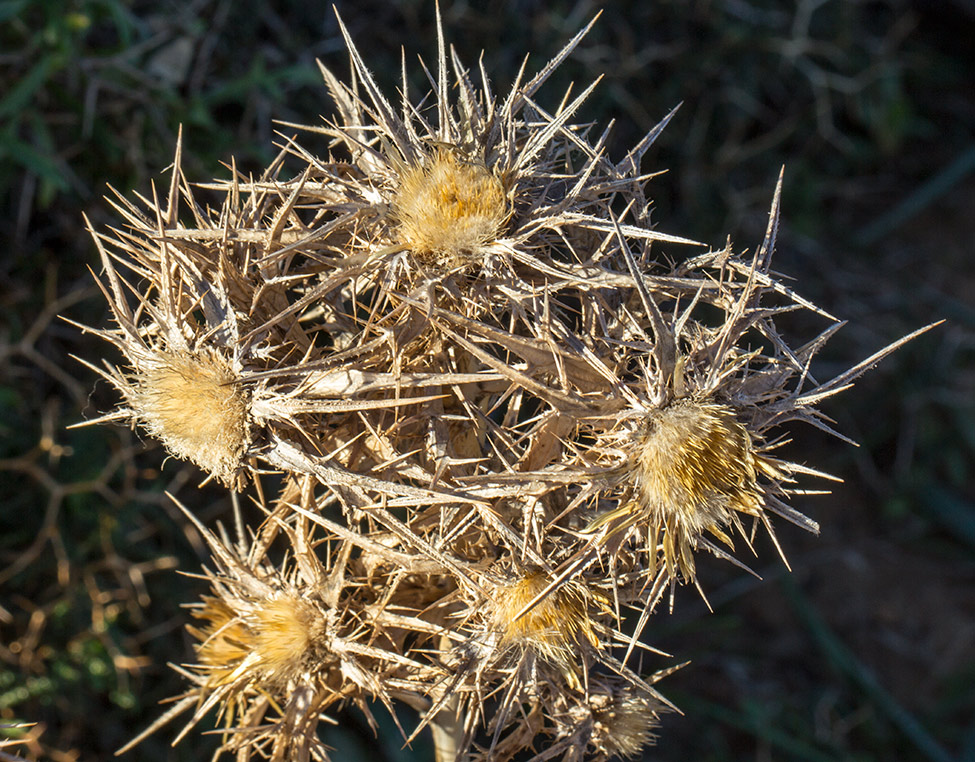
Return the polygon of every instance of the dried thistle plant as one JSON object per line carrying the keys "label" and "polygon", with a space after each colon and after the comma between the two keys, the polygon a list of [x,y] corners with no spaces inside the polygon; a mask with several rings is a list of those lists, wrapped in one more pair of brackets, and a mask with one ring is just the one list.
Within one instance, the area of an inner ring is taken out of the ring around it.
{"label": "dried thistle plant", "polygon": [[[823,384],[812,379],[810,363],[840,323],[780,283],[770,268],[780,210],[777,187],[766,238],[751,257],[728,248],[672,263],[654,256],[654,243],[693,244],[652,228],[640,162],[670,114],[617,164],[605,158],[606,133],[572,121],[596,82],[549,113],[535,101],[542,84],[582,40],[588,26],[533,78],[519,77],[505,98],[497,99],[482,68],[479,86],[440,36],[431,98],[411,101],[405,74],[396,108],[386,99],[342,25],[353,67],[349,84],[322,67],[338,112],[333,122],[303,131],[327,139],[324,155],[291,139],[264,174],[192,186],[180,169],[180,143],[166,199],[115,200],[125,227],[95,235],[116,327],[92,329],[117,347],[125,362],[96,369],[119,390],[124,403],[101,419],[130,422],[235,491],[251,490],[268,517],[232,542],[194,521],[213,553],[208,592],[192,610],[196,660],[182,669],[191,687],[140,739],[183,712],[190,716],[180,738],[213,709],[224,732],[221,748],[239,759],[328,759],[319,726],[333,707],[352,703],[371,718],[371,702],[408,704],[422,715],[407,741],[431,724],[439,760],[507,760],[535,748],[535,760],[637,757],[670,705],[654,686],[674,668],[640,676],[628,664],[645,625],[668,590],[697,581],[695,559],[701,549],[731,560],[736,537],[750,546],[759,523],[774,537],[771,514],[816,532],[817,525],[787,504],[797,478],[826,475],[778,455],[788,421],[801,421],[832,431],[816,404],[842,390],[916,332]],[[794,309],[814,312],[828,324],[819,336],[797,347],[784,338],[775,320]],[[623,632],[629,610],[642,614],[634,631]]]}

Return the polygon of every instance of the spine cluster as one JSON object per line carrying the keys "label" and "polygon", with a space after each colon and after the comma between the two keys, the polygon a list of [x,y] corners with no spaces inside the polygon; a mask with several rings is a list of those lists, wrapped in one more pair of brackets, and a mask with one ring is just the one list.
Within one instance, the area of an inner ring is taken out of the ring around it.
{"label": "spine cluster", "polygon": [[[831,430],[816,406],[908,339],[903,339],[826,383],[813,381],[809,365],[838,323],[778,280],[770,269],[779,213],[777,187],[766,237],[752,252],[710,251],[651,225],[641,160],[668,117],[617,163],[606,158],[606,133],[572,119],[596,83],[547,112],[536,93],[588,30],[588,26],[536,75],[496,98],[485,71],[470,72],[440,38],[431,94],[412,102],[405,80],[395,106],[382,92],[346,33],[353,68],[348,83],[322,68],[337,111],[332,121],[306,129],[315,149],[291,139],[265,173],[194,186],[181,172],[179,147],[165,194],[113,201],[122,221],[117,229],[93,232],[104,270],[100,281],[116,325],[95,330],[119,350],[124,361],[96,368],[121,393],[121,406],[103,417],[139,427],[212,478],[260,503],[267,518],[232,541],[193,519],[210,546],[209,591],[192,609],[196,656],[182,669],[190,687],[147,733],[183,713],[186,733],[212,711],[226,730],[220,747],[238,759],[323,760],[329,757],[319,725],[338,706],[354,705],[366,714],[402,702],[420,712],[420,727],[402,729],[407,740],[431,724],[441,761],[527,759],[599,760],[639,755],[669,704],[654,686],[667,672],[638,675],[625,657],[640,638],[623,624],[634,609],[643,625],[682,583],[696,584],[695,559],[701,550],[740,562],[733,547],[777,516],[814,531],[817,525],[788,505],[791,484],[816,470],[779,455],[784,423],[800,421]],[[816,312],[826,325],[821,334],[797,346],[787,342],[775,320],[794,309]]]}

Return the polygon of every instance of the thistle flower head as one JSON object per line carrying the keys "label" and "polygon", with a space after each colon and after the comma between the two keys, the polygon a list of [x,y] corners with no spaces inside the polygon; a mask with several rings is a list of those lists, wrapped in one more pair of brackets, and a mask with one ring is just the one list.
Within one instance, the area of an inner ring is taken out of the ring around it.
{"label": "thistle flower head", "polygon": [[[181,735],[196,725],[214,705],[220,708],[218,720],[227,733],[221,748],[246,758],[267,753],[270,759],[328,759],[317,729],[331,706],[353,702],[374,725],[369,702],[380,701],[392,711],[392,695],[421,704],[443,682],[444,671],[420,655],[433,639],[447,632],[435,623],[438,599],[445,593],[419,573],[417,583],[430,598],[432,613],[427,621],[401,613],[417,603],[414,586],[384,576],[393,559],[379,542],[359,536],[360,549],[379,550],[380,558],[367,568],[363,555],[353,561],[353,544],[316,537],[315,526],[280,508],[252,538],[240,537],[233,544],[205,528],[199,520],[180,506],[209,546],[216,569],[205,572],[211,589],[191,610],[198,624],[187,627],[196,640],[196,661],[179,669],[192,684],[171,710],[125,747],[129,748],[182,712],[192,712]],[[283,543],[283,560],[272,560]],[[307,489],[303,499],[313,499]]]}
{"label": "thistle flower head", "polygon": [[208,622],[203,629],[189,628],[198,641],[197,652],[201,663],[210,672],[207,681],[216,687],[249,672],[246,680],[264,684],[284,685],[307,668],[318,648],[325,649],[326,622],[323,610],[306,599],[301,599],[292,591],[254,600],[238,599],[238,611],[233,610],[226,599],[204,596],[202,608],[193,611],[193,615]]}
{"label": "thistle flower head", "polygon": [[620,519],[620,526],[640,522],[648,526],[650,537],[661,537],[666,568],[672,576],[678,568],[686,580],[694,577],[693,554],[701,537],[708,532],[729,545],[731,541],[722,529],[730,525],[740,526],[737,513],[759,516],[765,500],[758,482],[761,460],[755,453],[750,433],[737,419],[733,408],[721,403],[684,399],[673,402],[661,409],[650,411],[633,436],[630,451],[632,458],[622,477],[633,483],[632,497],[612,515],[603,517],[597,524]]}
{"label": "thistle flower head", "polygon": [[512,211],[502,181],[484,166],[461,160],[455,151],[438,150],[423,163],[404,170],[399,179],[399,186],[392,203],[394,215],[398,223],[397,237],[402,245],[410,250],[420,262],[445,270],[474,265],[493,242],[502,236],[505,225]]}
{"label": "thistle flower head", "polygon": [[170,352],[160,352],[150,356],[149,360],[130,374],[131,385],[128,389],[129,404],[136,419],[154,437],[160,440],[175,457],[191,461],[227,485],[235,484],[249,440],[248,418],[249,401],[229,363],[215,351],[206,349],[197,353],[178,354]]}
{"label": "thistle flower head", "polygon": [[[585,532],[610,553],[607,561],[615,568],[645,568],[651,578],[696,582],[695,552],[701,548],[742,565],[710,537],[733,549],[732,536],[737,533],[751,547],[752,528],[742,526],[744,517],[764,526],[784,559],[769,518],[772,512],[815,533],[818,525],[785,503],[797,475],[831,476],[772,454],[785,438],[775,428],[789,421],[803,421],[835,434],[816,409],[816,403],[840,391],[872,365],[919,332],[895,342],[862,363],[824,383],[816,383],[809,372],[810,362],[838,326],[834,324],[811,342],[794,349],[773,323],[779,312],[802,308],[836,321],[774,279],[768,272],[778,224],[781,182],[775,193],[766,239],[752,258],[734,254],[730,248],[694,257],[676,269],[677,278],[652,276],[631,250],[622,226],[616,226],[616,239],[634,283],[633,297],[624,309],[604,313],[607,364],[617,376],[615,415],[602,414],[611,425],[596,425],[588,462],[599,465],[606,477],[601,486],[587,485],[582,491],[602,512],[587,524]],[[648,605],[652,609],[664,587],[656,583]],[[639,537],[643,541],[621,552],[627,538]],[[719,309],[702,315],[701,301]],[[784,297],[793,304],[782,307],[769,306]],[[616,453],[615,463],[606,464],[606,452]],[[646,548],[650,559],[639,561],[640,548]]]}
{"label": "thistle flower head", "polygon": [[515,645],[531,649],[556,663],[564,665],[578,660],[576,649],[586,643],[597,648],[599,643],[589,611],[593,597],[579,581],[573,581],[543,595],[551,580],[546,574],[537,571],[528,573],[498,588],[495,593],[495,607],[491,618],[492,628],[502,634],[502,645]]}
{"label": "thistle flower head", "polygon": [[[484,308],[485,291],[505,286],[516,291],[527,287],[523,272],[543,273],[566,264],[594,264],[605,258],[595,231],[606,231],[605,211],[624,190],[642,198],[645,177],[639,174],[639,160],[659,131],[657,127],[619,164],[606,160],[603,144],[606,134],[593,146],[586,137],[591,126],[571,121],[597,84],[593,82],[573,99],[568,92],[550,113],[539,105],[538,92],[592,27],[590,23],[532,78],[518,79],[506,96],[497,97],[482,69],[479,82],[440,35],[432,92],[418,103],[412,99],[406,76],[400,86],[401,103],[393,105],[382,91],[339,18],[353,65],[350,85],[323,66],[326,82],[339,112],[334,121],[323,127],[298,127],[330,137],[332,150],[344,149],[346,156],[321,159],[295,143],[288,149],[322,176],[329,197],[355,230],[346,258],[353,263],[365,258],[374,266],[370,275],[392,293],[407,291],[418,281],[442,282],[458,270],[475,277],[464,284],[471,314],[491,313]],[[691,241],[646,229],[641,234],[653,240]],[[404,249],[420,267],[404,262]],[[490,267],[475,271],[472,265],[490,262]]]}
{"label": "thistle flower head", "polygon": [[592,734],[588,742],[599,760],[617,757],[628,759],[637,758],[646,747],[654,743],[656,739],[655,730],[659,725],[659,713],[665,709],[664,705],[652,695],[631,685],[614,684],[612,691],[591,690],[589,701],[593,719]]}

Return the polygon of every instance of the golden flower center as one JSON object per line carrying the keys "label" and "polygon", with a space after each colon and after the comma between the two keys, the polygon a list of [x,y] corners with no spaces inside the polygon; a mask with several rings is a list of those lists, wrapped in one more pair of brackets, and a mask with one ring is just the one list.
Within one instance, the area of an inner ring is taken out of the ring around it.
{"label": "golden flower center", "polygon": [[162,441],[170,452],[179,458],[191,461],[226,484],[233,484],[247,444],[247,401],[228,362],[214,352],[183,356],[173,353],[162,353],[152,366],[138,374],[133,404],[139,419],[151,434]]}
{"label": "golden flower center", "polygon": [[420,261],[446,269],[473,264],[502,233],[510,214],[510,208],[502,182],[483,165],[462,162],[452,151],[438,151],[425,164],[405,170],[400,179],[400,188],[393,201],[394,214],[399,223],[398,234],[401,244],[411,250]]}
{"label": "golden flower center", "polygon": [[693,552],[704,532],[709,532],[728,545],[732,542],[722,528],[738,522],[737,513],[760,516],[765,501],[757,481],[758,470],[766,470],[753,451],[751,436],[730,406],[708,401],[681,400],[651,414],[635,442],[635,459],[629,471],[633,483],[633,500],[613,514],[625,514],[624,524],[628,526],[645,520],[651,536],[661,536],[666,567],[672,572],[679,567],[686,580],[694,577]]}
{"label": "golden flower center", "polygon": [[569,582],[547,595],[526,613],[521,613],[551,582],[542,572],[534,572],[502,588],[497,597],[493,624],[503,633],[504,642],[519,642],[535,646],[538,650],[549,652],[576,643],[582,635],[595,645],[597,641],[592,629],[585,592],[577,583]]}
{"label": "golden flower center", "polygon": [[737,420],[732,408],[717,403],[681,401],[653,414],[638,442],[635,474],[641,503],[651,511],[673,515],[695,531],[727,524],[732,510],[755,514],[761,505],[756,484],[756,463],[747,429]]}
{"label": "golden flower center", "polygon": [[206,620],[207,625],[201,629],[190,627],[189,631],[200,641],[197,650],[200,663],[212,668],[212,681],[218,684],[232,677],[245,658],[252,657],[253,674],[259,675],[260,679],[276,681],[286,679],[302,669],[315,641],[322,633],[322,619],[312,604],[291,595],[280,596],[247,604],[245,613],[236,612],[223,600],[208,596],[204,598],[205,606],[193,614],[196,618]]}

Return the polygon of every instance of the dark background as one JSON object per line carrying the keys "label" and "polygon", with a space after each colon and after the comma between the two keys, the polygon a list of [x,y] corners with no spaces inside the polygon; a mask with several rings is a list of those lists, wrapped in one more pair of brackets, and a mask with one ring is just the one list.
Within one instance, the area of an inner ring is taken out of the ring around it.
{"label": "dark background", "polygon": [[[739,250],[759,244],[779,169],[785,164],[783,218],[775,266],[802,294],[849,323],[827,347],[814,371],[824,379],[924,323],[947,319],[824,407],[859,449],[811,430],[795,430],[788,455],[844,478],[831,495],[796,498],[796,505],[823,525],[818,539],[780,521],[779,536],[794,570],[789,574],[767,540],[759,540],[754,580],[711,558],[698,565],[714,614],[688,589],[678,590],[676,612],[654,616],[646,638],[675,657],[645,667],[692,661],[659,687],[685,714],[666,716],[651,760],[975,760],[975,351],[975,3],[719,0],[684,2],[442,2],[447,37],[472,67],[481,49],[496,92],[504,94],[526,52],[534,73],[600,8],[604,15],[538,99],[553,108],[565,87],[605,75],[582,118],[616,123],[610,154],[616,158],[679,102],[684,104],[646,159],[644,170],[668,170],[649,184],[659,229],[721,247],[729,234]],[[88,270],[97,260],[82,214],[97,228],[114,223],[105,185],[145,194],[165,176],[182,123],[186,174],[199,182],[227,174],[223,161],[257,172],[274,155],[276,120],[314,124],[331,110],[314,58],[345,75],[348,61],[328,3],[1,0],[0,25],[0,722],[37,722],[27,734],[17,753],[42,760],[102,760],[161,711],[157,701],[180,692],[181,680],[165,663],[192,660],[180,604],[198,599],[200,583],[174,570],[197,571],[206,553],[162,492],[170,489],[211,522],[227,509],[223,492],[194,489],[202,478],[124,427],[67,428],[112,408],[115,394],[70,354],[96,361],[111,350],[54,316],[105,327],[109,319]],[[434,4],[364,0],[338,6],[361,52],[392,97],[404,44],[416,94],[424,85],[415,55],[435,56]],[[391,730],[374,753],[371,735],[351,712],[340,729],[325,731],[338,759],[433,760],[428,745],[405,751]],[[128,755],[128,760],[208,759],[211,742],[196,731],[173,751],[174,725]],[[825,326],[804,319],[789,326],[800,343]]]}

